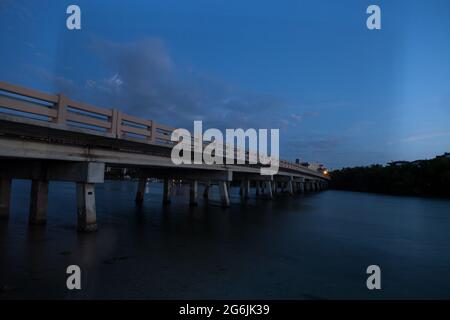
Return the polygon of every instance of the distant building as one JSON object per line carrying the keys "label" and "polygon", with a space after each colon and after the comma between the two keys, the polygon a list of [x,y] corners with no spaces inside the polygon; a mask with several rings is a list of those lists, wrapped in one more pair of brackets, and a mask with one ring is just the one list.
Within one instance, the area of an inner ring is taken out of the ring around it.
{"label": "distant building", "polygon": [[295,162],[295,163],[308,168],[312,170],[318,171],[320,172],[324,172],[328,170],[322,165],[324,164],[314,163],[304,162],[300,162],[300,159],[296,159]]}
{"label": "distant building", "polygon": [[314,170],[319,171],[323,171],[324,167],[323,164],[314,163],[310,163],[308,168]]}

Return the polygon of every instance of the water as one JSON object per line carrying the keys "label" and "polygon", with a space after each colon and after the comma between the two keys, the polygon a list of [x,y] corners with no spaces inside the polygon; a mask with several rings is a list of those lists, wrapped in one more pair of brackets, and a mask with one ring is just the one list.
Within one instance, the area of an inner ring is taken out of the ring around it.
{"label": "water", "polygon": [[[0,297],[4,299],[27,298],[53,298],[76,299],[80,298],[151,299],[219,298],[228,299],[317,299],[350,298],[376,299],[383,298],[450,298],[450,200],[444,200],[398,197],[337,191],[329,191],[301,196],[279,195],[275,201],[250,199],[245,205],[241,205],[236,189],[232,191],[232,208],[222,209],[215,199],[206,207],[202,198],[198,208],[190,209],[187,203],[188,191],[179,190],[170,206],[164,207],[161,202],[162,185],[153,183],[147,191],[143,205],[139,207],[133,203],[137,182],[108,182],[96,188],[99,231],[93,234],[80,234],[76,233],[75,188],[71,183],[50,183],[48,224],[44,227],[29,227],[27,223],[30,185],[28,181],[14,181],[11,219],[0,224]],[[66,287],[66,267],[71,264],[78,264],[82,270],[82,291],[68,291]],[[369,291],[366,287],[366,267],[372,264],[380,265],[382,291]]]}

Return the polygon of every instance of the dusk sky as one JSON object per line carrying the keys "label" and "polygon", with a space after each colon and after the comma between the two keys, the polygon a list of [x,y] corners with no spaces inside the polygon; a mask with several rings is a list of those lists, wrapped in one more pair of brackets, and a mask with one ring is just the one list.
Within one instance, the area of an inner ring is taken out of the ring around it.
{"label": "dusk sky", "polygon": [[[53,93],[64,93],[75,99],[108,108],[114,107],[133,115],[145,117],[170,126],[191,128],[193,120],[204,120],[204,127],[233,128],[280,128],[280,157],[321,163],[331,168],[427,158],[450,151],[450,1],[263,1],[259,0],[235,1],[230,0],[162,1],[36,1],[0,0],[0,7],[0,80]],[[71,4],[80,5],[82,13],[82,30],[69,31],[66,27],[66,7]],[[380,5],[382,12],[382,30],[366,29],[366,8],[371,4]]]}

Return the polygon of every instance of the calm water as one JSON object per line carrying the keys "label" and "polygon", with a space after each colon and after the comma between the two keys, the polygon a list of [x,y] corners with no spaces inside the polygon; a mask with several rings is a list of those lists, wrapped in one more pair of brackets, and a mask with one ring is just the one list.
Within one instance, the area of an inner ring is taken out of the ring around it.
{"label": "calm water", "polygon": [[[244,206],[240,204],[237,190],[233,190],[231,209],[223,209],[213,200],[207,207],[203,203],[191,210],[187,204],[187,191],[179,190],[171,206],[163,207],[161,203],[161,184],[152,184],[141,207],[137,207],[134,202],[136,182],[108,182],[97,187],[97,207],[99,231],[93,234],[79,234],[75,233],[76,215],[74,185],[69,183],[51,183],[48,222],[47,227],[31,227],[27,226],[30,183],[25,181],[14,181],[11,220],[0,223],[0,298],[149,298],[153,299],[186,298],[320,299],[343,298],[450,298],[450,201],[444,200],[398,197],[335,191],[292,197],[281,195],[274,201],[250,199]],[[66,266],[76,264],[82,268],[82,291],[74,292],[66,290]],[[382,270],[382,290],[375,292],[366,289],[366,267],[372,264],[378,264]]]}

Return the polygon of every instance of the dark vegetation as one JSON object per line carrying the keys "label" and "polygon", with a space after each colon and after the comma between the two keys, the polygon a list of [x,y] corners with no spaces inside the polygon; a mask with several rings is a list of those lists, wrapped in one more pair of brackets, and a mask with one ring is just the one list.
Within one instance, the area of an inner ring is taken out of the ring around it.
{"label": "dark vegetation", "polygon": [[331,188],[341,190],[345,190],[365,192],[382,193],[396,195],[427,196],[428,197],[450,197],[450,154],[446,154],[430,160],[420,160],[412,162],[399,161],[391,163],[385,166],[379,165],[375,165],[364,167],[345,168],[331,172]]}

